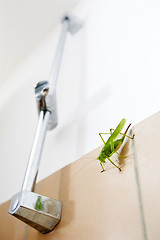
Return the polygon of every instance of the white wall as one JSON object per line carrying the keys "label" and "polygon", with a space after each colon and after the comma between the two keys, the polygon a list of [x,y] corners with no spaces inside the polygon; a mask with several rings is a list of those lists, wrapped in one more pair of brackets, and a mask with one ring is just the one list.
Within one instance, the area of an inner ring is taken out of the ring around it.
{"label": "white wall", "polygon": [[[160,80],[160,43],[160,3],[157,1],[147,1],[141,0],[129,1],[125,0],[121,1],[114,0],[110,1],[100,0],[83,1],[72,12],[85,20],[84,27],[74,36],[68,35],[60,73],[58,81],[58,96],[59,126],[54,130],[47,133],[44,149],[40,166],[39,179],[43,178],[102,144],[100,139],[97,133],[107,131],[112,127],[116,126],[122,117],[126,117],[128,122],[135,124],[159,110],[160,96],[159,97]],[[1,148],[0,157],[1,161],[0,176],[0,181],[1,195],[0,202],[7,200],[20,190],[30,152],[38,118],[34,93],[34,85],[39,81],[48,79],[51,64],[61,28],[61,24],[59,24],[34,51],[26,61],[21,64],[19,68],[3,87],[0,92],[1,96],[0,108],[1,116],[0,136]]]}
{"label": "white wall", "polygon": [[159,93],[160,85],[160,27],[160,1],[147,1],[141,0],[129,1],[125,0],[119,1],[115,0],[101,1],[95,0],[92,6],[91,12],[87,22],[87,61],[88,65],[87,70],[87,92],[90,97],[94,94],[98,94],[98,90],[106,88],[106,100],[98,108],[88,115],[87,136],[87,147],[92,147],[98,145],[97,132],[104,131],[117,123],[122,117],[126,117],[128,121],[135,124],[159,110],[160,102],[160,97]]}

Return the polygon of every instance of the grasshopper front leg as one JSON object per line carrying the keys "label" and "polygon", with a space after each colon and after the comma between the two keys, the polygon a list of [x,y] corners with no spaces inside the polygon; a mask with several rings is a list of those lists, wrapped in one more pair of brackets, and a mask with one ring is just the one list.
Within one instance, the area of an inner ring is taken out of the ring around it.
{"label": "grasshopper front leg", "polygon": [[102,162],[100,162],[100,164],[102,168],[101,173],[105,171],[104,167],[103,166]]}
{"label": "grasshopper front leg", "polygon": [[[102,136],[102,134],[110,134],[111,136],[112,132],[109,133],[99,133],[99,135],[101,138],[104,144],[105,144],[105,142]],[[111,129],[110,130],[111,132]]]}
{"label": "grasshopper front leg", "polygon": [[121,168],[116,165],[109,157],[106,158],[116,167],[121,171]]}

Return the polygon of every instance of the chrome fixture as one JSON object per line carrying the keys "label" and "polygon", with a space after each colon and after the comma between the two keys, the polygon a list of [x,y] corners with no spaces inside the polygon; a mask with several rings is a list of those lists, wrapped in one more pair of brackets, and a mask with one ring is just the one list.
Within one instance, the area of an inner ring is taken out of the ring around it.
{"label": "chrome fixture", "polygon": [[41,156],[43,146],[47,130],[52,130],[57,126],[58,120],[57,116],[56,91],[57,80],[61,61],[66,38],[67,33],[68,31],[72,34],[76,33],[82,26],[82,21],[74,16],[70,15],[65,15],[62,21],[63,25],[59,41],[53,62],[49,79],[49,81],[42,81],[38,83],[35,88],[35,95],[37,102],[39,114],[39,119],[37,128],[31,152],[23,183],[22,188],[20,192],[13,196],[9,209],[9,213],[14,216],[36,229],[42,233],[46,233],[52,231],[56,225],[60,222],[61,218],[61,214],[62,204],[60,201],[54,200],[33,192],[36,182]]}

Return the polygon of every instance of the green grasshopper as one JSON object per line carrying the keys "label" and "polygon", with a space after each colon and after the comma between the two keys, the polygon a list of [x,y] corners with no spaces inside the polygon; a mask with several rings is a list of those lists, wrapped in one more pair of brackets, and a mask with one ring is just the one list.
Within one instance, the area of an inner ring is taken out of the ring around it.
{"label": "green grasshopper", "polygon": [[[120,157],[121,155],[116,151],[119,149],[123,142],[126,136],[127,137],[133,140],[134,136],[132,137],[127,136],[126,134],[128,130],[131,125],[130,123],[124,133],[125,134],[121,133],[121,131],[126,123],[126,119],[122,119],[118,125],[114,131],[114,129],[110,129],[110,133],[99,133],[99,135],[101,138],[104,144],[104,146],[101,151],[98,157],[97,158],[100,162],[101,168],[102,166],[102,170],[101,172],[105,171],[103,164],[104,164],[106,159],[107,159],[116,167],[121,171],[121,168],[116,165],[110,158],[114,153],[117,153]],[[104,140],[102,136],[102,134],[111,134],[111,135],[106,142]],[[119,134],[124,135],[121,138],[117,139],[117,138]]]}

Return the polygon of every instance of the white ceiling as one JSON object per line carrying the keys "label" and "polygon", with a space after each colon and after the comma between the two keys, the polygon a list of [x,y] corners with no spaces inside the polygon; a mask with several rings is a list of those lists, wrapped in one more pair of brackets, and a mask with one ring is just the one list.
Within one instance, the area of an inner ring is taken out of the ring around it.
{"label": "white ceiling", "polygon": [[0,0],[0,84],[3,84],[7,78],[9,78],[14,71],[18,66],[32,51],[36,47],[39,42],[45,38],[60,19],[63,15],[65,13],[72,9],[81,0],[17,0]]}

